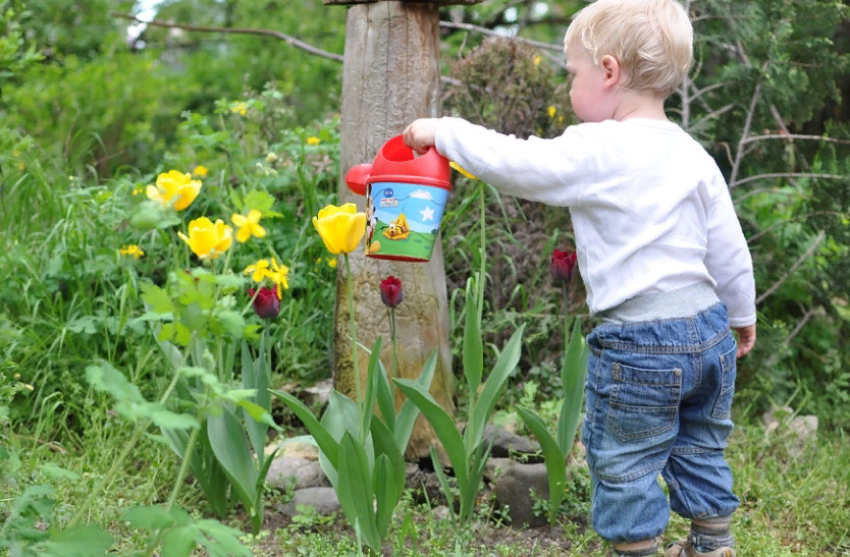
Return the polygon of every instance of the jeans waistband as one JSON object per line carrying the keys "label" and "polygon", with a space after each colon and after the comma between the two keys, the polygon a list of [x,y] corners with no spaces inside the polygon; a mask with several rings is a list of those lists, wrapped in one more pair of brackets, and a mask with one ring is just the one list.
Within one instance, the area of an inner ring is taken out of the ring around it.
{"label": "jeans waistband", "polygon": [[709,283],[701,282],[696,284],[670,291],[640,295],[627,300],[619,305],[597,314],[605,322],[616,323],[652,321],[666,319],[688,318],[694,316],[720,302],[714,289]]}

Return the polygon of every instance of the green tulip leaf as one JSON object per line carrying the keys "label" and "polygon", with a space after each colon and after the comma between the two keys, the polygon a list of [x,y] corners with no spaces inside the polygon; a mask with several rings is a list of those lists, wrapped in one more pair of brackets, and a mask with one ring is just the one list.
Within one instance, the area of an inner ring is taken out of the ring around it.
{"label": "green tulip leaf", "polygon": [[517,408],[518,413],[540,444],[543,454],[548,477],[549,489],[549,523],[554,526],[557,513],[564,496],[566,481],[566,457],[556,441],[547,430],[545,425],[541,419],[531,411],[521,408]]}

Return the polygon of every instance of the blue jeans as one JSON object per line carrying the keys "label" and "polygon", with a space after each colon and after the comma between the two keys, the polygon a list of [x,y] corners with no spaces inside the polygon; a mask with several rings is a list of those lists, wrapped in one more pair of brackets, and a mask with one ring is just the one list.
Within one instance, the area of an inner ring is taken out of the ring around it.
{"label": "blue jeans", "polygon": [[[691,318],[599,325],[587,338],[590,350],[586,383],[586,415],[581,431],[593,484],[592,525],[602,538],[614,542],[633,542],[654,538],[663,532],[669,519],[670,508],[683,517],[696,519],[731,515],[741,502],[732,492],[732,475],[723,453],[733,426],[730,416],[736,373],[736,344],[729,327],[726,306],[719,303]],[[661,472],[670,491],[670,504],[656,478]]]}

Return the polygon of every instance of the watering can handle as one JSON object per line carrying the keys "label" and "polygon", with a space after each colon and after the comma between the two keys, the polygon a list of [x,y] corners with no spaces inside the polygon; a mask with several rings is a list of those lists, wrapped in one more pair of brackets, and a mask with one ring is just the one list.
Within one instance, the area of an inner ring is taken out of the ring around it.
{"label": "watering can handle", "polygon": [[352,167],[347,173],[345,177],[345,181],[351,191],[356,194],[362,196],[366,195],[367,184],[372,168],[372,164],[360,164]]}

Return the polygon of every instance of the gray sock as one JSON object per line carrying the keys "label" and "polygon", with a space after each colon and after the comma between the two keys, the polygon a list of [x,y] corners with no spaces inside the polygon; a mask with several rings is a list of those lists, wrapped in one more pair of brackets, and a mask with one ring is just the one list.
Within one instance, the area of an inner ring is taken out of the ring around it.
{"label": "gray sock", "polygon": [[734,538],[731,533],[730,524],[730,517],[725,517],[717,517],[706,519],[700,519],[700,525],[692,522],[690,532],[688,538],[691,545],[698,551],[702,553],[710,552],[723,547],[734,547]]}
{"label": "gray sock", "polygon": [[625,550],[614,550],[614,557],[656,557],[658,552],[658,548],[657,544],[653,544],[651,547],[644,549],[624,551]]}

